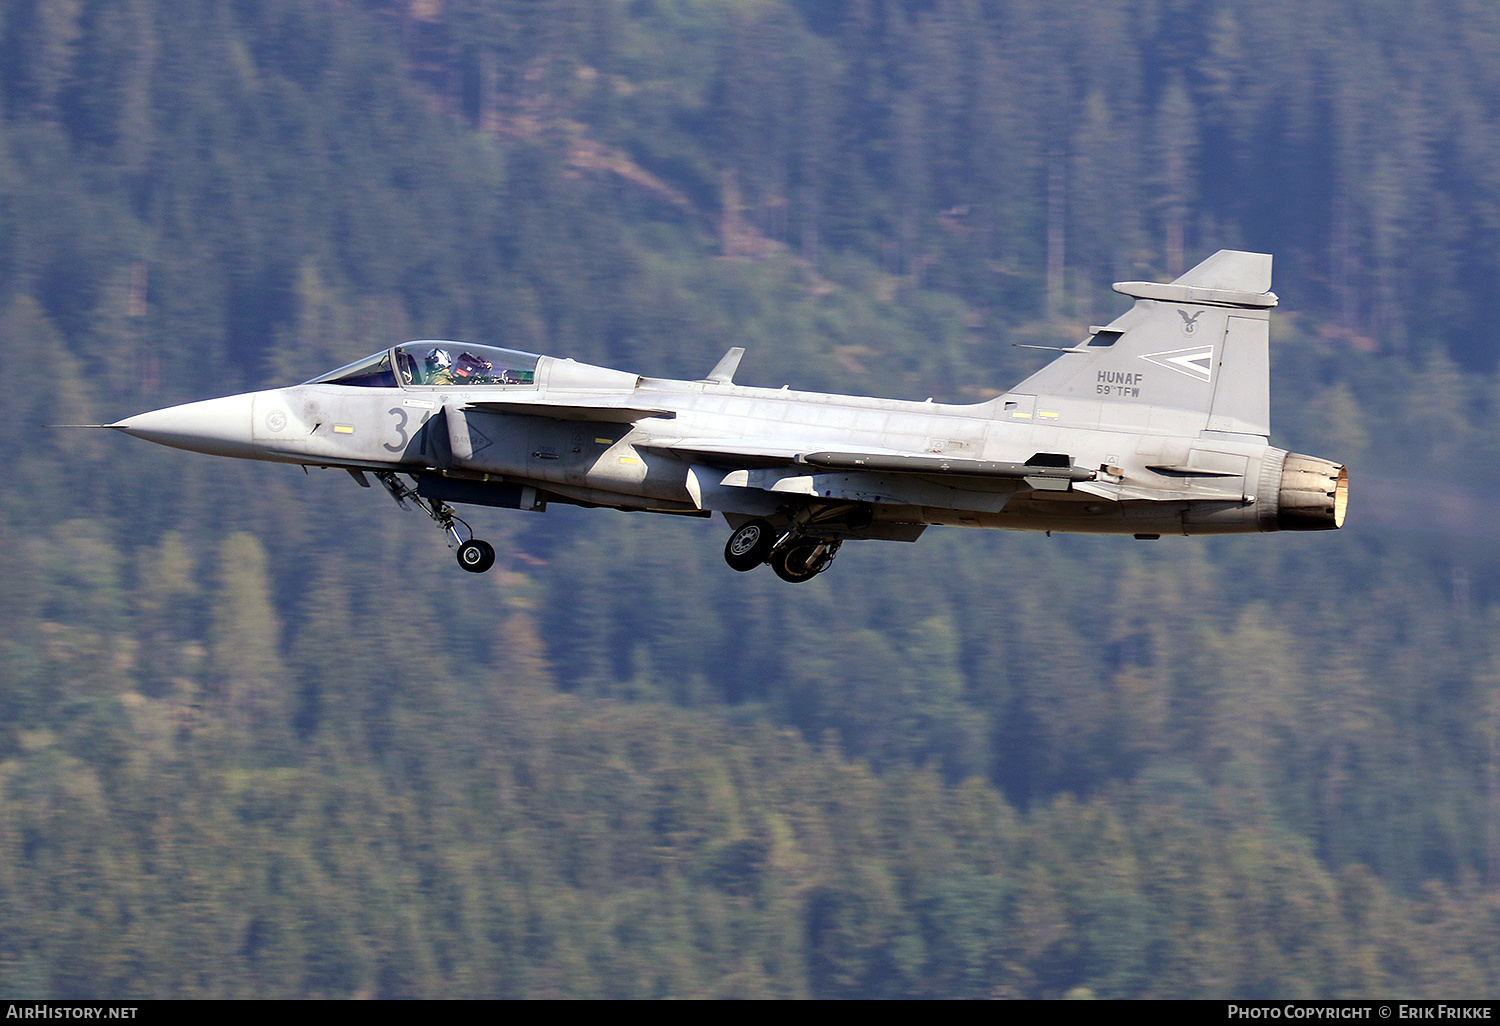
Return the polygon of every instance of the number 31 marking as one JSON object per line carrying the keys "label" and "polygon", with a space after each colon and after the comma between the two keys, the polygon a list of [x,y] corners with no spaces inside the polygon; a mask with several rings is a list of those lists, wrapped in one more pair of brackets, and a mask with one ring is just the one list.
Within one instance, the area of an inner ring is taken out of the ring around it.
{"label": "number 31 marking", "polygon": [[[408,428],[409,422],[408,413],[402,408],[392,408],[387,412],[399,418],[395,428],[398,437],[396,444],[384,443],[383,447],[388,451],[394,453],[403,452],[408,446],[411,439]],[[426,429],[431,418],[431,413],[425,413],[418,429],[421,436],[420,454],[425,456],[427,452],[427,438]]]}
{"label": "number 31 marking", "polygon": [[395,427],[398,434],[398,440],[395,444],[385,443],[383,447],[394,454],[404,451],[409,441],[409,434],[407,429],[408,421],[408,415],[403,408],[392,408],[387,412],[400,418]]}

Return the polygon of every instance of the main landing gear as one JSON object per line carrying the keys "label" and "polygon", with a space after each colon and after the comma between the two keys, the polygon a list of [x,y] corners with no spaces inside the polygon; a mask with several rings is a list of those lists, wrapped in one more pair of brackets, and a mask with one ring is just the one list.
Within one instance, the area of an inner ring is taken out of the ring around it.
{"label": "main landing gear", "polygon": [[[374,475],[404,510],[408,499],[442,528],[451,538],[450,548],[457,544],[457,562],[462,569],[474,573],[483,573],[491,568],[495,561],[495,550],[490,543],[474,538],[471,526],[457,516],[452,508],[441,500],[424,498],[418,494],[417,489],[403,484],[394,472],[381,472]],[[469,536],[466,541],[459,533],[456,524],[461,524]]]}
{"label": "main landing gear", "polygon": [[725,546],[725,560],[733,570],[744,572],[768,562],[777,576],[788,582],[799,583],[810,580],[830,566],[841,544],[841,539],[809,537],[802,534],[800,523],[789,529],[778,529],[766,520],[756,519],[742,525],[732,533]]}

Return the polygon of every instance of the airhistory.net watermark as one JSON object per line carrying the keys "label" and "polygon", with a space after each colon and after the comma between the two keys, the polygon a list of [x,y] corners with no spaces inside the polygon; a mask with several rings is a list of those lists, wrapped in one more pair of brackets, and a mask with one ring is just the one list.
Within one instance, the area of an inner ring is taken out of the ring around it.
{"label": "airhistory.net watermark", "polygon": [[10,1019],[135,1019],[138,1006],[103,1006],[39,1003],[11,1004],[7,1006],[5,1018]]}

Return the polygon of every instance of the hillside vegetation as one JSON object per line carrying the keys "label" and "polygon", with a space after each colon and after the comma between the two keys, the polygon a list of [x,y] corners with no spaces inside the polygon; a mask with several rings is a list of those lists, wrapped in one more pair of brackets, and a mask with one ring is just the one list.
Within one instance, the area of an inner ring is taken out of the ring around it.
{"label": "hillside vegetation", "polygon": [[[1500,491],[1475,473],[1500,457],[1500,337],[1490,305],[1500,272],[1500,9],[1481,0],[1271,1],[1047,0],[366,0],[0,0],[0,433],[10,452],[0,516],[0,997],[51,996],[1472,996],[1500,990],[1500,539],[1490,511]],[[1274,252],[1273,444],[1350,464],[1350,527],[1334,535],[1142,541],[931,530],[919,544],[848,545],[833,572],[799,588],[723,566],[724,524],[575,509],[474,515],[501,555],[490,575],[463,575],[430,524],[337,474],[215,459],[43,424],[101,422],[190,399],[296,382],[406,338],[459,337],[662,375],[701,377],[731,344],[747,347],[741,382],[956,401],[993,396],[1042,362],[1013,343],[1069,344],[1126,306],[1109,281],[1168,277],[1224,246]]]}

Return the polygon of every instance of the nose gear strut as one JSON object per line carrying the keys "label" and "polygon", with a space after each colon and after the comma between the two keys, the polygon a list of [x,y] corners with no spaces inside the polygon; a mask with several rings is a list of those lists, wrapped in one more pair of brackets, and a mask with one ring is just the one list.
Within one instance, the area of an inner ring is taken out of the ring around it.
{"label": "nose gear strut", "polygon": [[[450,548],[456,548],[457,561],[462,569],[474,573],[482,573],[494,566],[495,550],[490,543],[474,538],[472,529],[468,523],[457,516],[453,508],[441,500],[425,498],[418,494],[415,484],[407,487],[394,472],[376,472],[375,476],[402,509],[409,509],[407,499],[413,503],[451,537]],[[466,540],[458,531],[456,524],[461,524],[469,536]]]}

